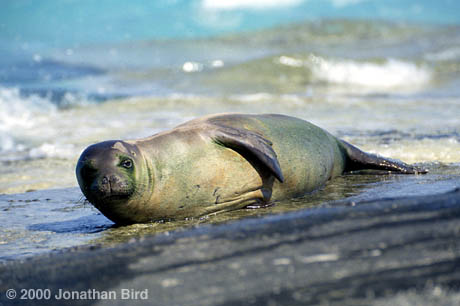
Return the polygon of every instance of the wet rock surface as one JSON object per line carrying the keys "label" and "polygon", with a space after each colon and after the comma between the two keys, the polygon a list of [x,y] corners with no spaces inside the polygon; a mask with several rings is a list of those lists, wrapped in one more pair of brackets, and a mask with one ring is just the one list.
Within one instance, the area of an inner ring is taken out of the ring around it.
{"label": "wet rock surface", "polygon": [[[347,305],[391,305],[412,302],[418,305],[447,304],[455,305],[460,299],[458,292],[460,285],[460,188],[453,191],[436,195],[407,197],[355,203],[343,202],[325,207],[241,220],[221,225],[205,225],[197,228],[162,234],[108,248],[85,246],[0,264],[0,305],[55,304],[60,291],[93,293],[92,299],[71,299],[71,305],[120,305],[128,303],[132,305]],[[21,289],[48,288],[51,293],[51,300],[20,300]],[[18,297],[9,301],[5,295],[6,289],[16,289]],[[115,291],[116,299],[98,299],[96,295]],[[122,300],[122,292],[128,288],[130,293]]]}

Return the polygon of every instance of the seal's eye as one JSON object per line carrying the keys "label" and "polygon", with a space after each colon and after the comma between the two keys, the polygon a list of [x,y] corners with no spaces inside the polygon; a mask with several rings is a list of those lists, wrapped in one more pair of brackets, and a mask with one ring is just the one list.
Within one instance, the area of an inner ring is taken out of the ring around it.
{"label": "seal's eye", "polygon": [[133,163],[131,159],[127,159],[123,161],[122,160],[121,166],[127,169],[128,169],[132,168],[133,164]]}

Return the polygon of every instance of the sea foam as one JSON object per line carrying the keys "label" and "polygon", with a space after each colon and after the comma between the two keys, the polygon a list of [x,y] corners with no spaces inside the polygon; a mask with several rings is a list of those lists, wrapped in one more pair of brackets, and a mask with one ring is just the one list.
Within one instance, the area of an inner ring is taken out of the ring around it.
{"label": "sea foam", "polygon": [[10,88],[0,87],[0,152],[11,151],[20,151],[24,149],[24,145],[17,141],[17,139],[26,137],[27,132],[33,130],[38,124],[47,122],[45,118],[56,111],[56,106],[49,101],[36,95],[32,95],[28,97],[22,97],[18,88]]}
{"label": "sea foam", "polygon": [[0,87],[0,151],[2,154],[0,161],[5,161],[46,158],[48,157],[69,158],[74,155],[72,145],[62,144],[58,141],[59,130],[56,125],[59,125],[59,111],[57,106],[48,99],[37,95],[23,96],[18,88],[12,88]]}
{"label": "sea foam", "polygon": [[380,90],[387,90],[405,88],[416,89],[429,83],[432,78],[432,71],[427,67],[417,65],[417,64],[396,59],[387,59],[380,61],[357,61],[346,59],[329,59],[311,54],[306,60],[288,56],[280,56],[278,60],[279,64],[294,67],[305,67],[311,71],[313,81],[317,81],[332,84],[357,87]]}

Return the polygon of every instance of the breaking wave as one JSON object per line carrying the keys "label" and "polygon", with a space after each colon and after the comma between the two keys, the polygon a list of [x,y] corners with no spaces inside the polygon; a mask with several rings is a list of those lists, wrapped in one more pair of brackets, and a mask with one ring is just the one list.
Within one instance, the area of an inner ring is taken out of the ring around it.
{"label": "breaking wave", "polygon": [[420,66],[413,63],[395,59],[387,59],[380,61],[363,61],[343,60],[327,59],[319,56],[311,55],[305,60],[293,57],[283,56],[278,57],[278,63],[288,66],[295,67],[303,67],[309,69],[312,75],[312,81],[349,86],[356,86],[374,89],[386,90],[396,88],[418,88],[429,83],[432,78],[432,71],[427,67]]}
{"label": "breaking wave", "polygon": [[2,153],[0,160],[9,160],[32,159],[48,157],[61,157],[66,158],[71,155],[69,146],[61,146],[52,142],[58,132],[54,123],[58,120],[59,112],[58,106],[48,98],[33,94],[28,96],[21,95],[19,88],[12,88],[0,87],[0,153]]}
{"label": "breaking wave", "polygon": [[46,99],[33,95],[26,98],[20,95],[19,89],[15,88],[0,88],[0,152],[22,150],[25,148],[20,139],[24,137],[27,131],[31,131],[38,125],[42,123],[46,123],[48,116],[56,111],[56,106]]}

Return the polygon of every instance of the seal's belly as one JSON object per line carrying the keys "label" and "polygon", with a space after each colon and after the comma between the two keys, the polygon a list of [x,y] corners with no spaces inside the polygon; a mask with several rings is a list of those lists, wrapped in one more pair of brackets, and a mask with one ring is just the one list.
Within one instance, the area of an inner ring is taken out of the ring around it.
{"label": "seal's belly", "polygon": [[[200,121],[179,127],[174,133],[166,133],[149,140],[144,150],[152,157],[152,172],[155,176],[153,186],[148,200],[141,205],[146,215],[157,216],[164,218],[177,218],[195,216],[241,208],[251,205],[263,205],[269,202],[299,196],[315,190],[324,185],[328,179],[342,173],[344,162],[335,138],[323,130],[305,121],[284,116],[224,116],[214,118],[211,127],[216,133],[206,134],[207,124]],[[269,140],[269,150],[273,150],[284,176],[283,183],[260,157],[269,156],[271,152],[264,152],[263,139]],[[159,146],[163,150],[154,150]],[[259,151],[266,155],[257,155]]]}
{"label": "seal's belly", "polygon": [[[246,207],[246,206],[260,203],[264,203],[270,200],[275,179],[272,175],[255,163],[232,150],[213,144],[216,147],[211,150],[207,150],[207,155],[195,161],[196,165],[193,169],[194,182],[195,194],[189,198],[188,206],[195,206],[203,214],[225,211]],[[207,165],[203,169],[203,164]]]}
{"label": "seal's belly", "polygon": [[[251,205],[263,205],[268,202],[298,196],[315,190],[322,186],[332,175],[334,164],[334,144],[323,138],[323,144],[317,144],[318,140],[314,139],[307,140],[291,135],[273,143],[286,179],[283,183],[278,182],[270,172],[249,155],[212,143],[205,147],[206,155],[195,154],[194,157],[187,157],[187,160],[193,160],[189,173],[178,181],[190,183],[186,186],[177,186],[178,190],[185,190],[185,193],[175,192],[176,195],[184,194],[180,199],[176,199],[177,203],[185,203],[177,207],[183,207],[183,214],[188,214],[192,211],[199,215],[242,208]],[[184,174],[178,173],[174,177],[176,178]],[[177,217],[181,213],[179,211],[174,213]]]}

